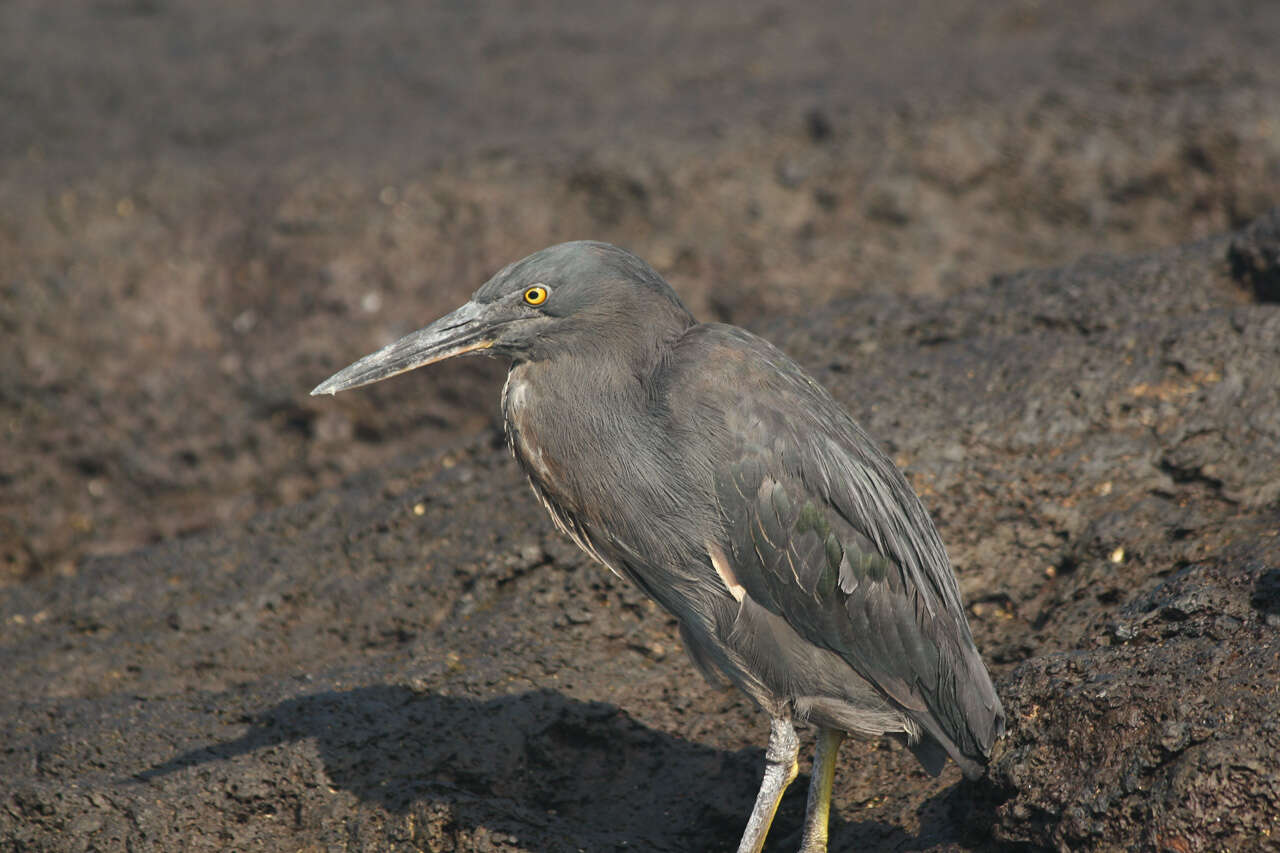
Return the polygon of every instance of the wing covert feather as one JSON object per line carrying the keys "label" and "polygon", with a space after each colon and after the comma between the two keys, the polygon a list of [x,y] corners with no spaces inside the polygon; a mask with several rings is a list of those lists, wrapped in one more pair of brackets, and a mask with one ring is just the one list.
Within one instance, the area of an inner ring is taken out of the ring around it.
{"label": "wing covert feather", "polygon": [[716,461],[711,475],[724,528],[721,546],[730,557],[735,575],[752,599],[782,618],[810,643],[839,654],[861,675],[914,715],[932,734],[953,742],[965,756],[986,755],[1001,726],[1002,710],[971,637],[950,563],[928,514],[899,471],[828,393],[770,344],[732,327],[703,325],[693,344],[711,350],[705,363],[730,366],[731,376],[687,376],[685,389],[704,417],[711,414],[718,427],[707,432],[707,457]]}

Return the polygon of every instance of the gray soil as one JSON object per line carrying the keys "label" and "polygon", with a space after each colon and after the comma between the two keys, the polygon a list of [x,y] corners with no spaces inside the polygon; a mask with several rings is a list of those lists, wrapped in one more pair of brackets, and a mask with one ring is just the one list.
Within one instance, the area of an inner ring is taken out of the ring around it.
{"label": "gray soil", "polygon": [[[757,786],[768,722],[741,695],[705,684],[682,654],[673,622],[552,530],[502,445],[496,405],[502,366],[479,360],[437,367],[332,399],[306,396],[331,371],[452,307],[504,263],[557,240],[589,237],[624,244],[656,264],[699,315],[752,327],[811,368],[904,468],[937,519],[1011,722],[985,780],[931,779],[896,745],[850,743],[841,751],[832,824],[832,850],[1280,850],[1280,207],[1280,3],[922,3],[642,3],[606,14],[588,2],[490,4],[13,0],[0,5],[0,771],[0,851],[317,850],[732,851]],[[768,851],[796,848],[805,776],[783,802]]]}

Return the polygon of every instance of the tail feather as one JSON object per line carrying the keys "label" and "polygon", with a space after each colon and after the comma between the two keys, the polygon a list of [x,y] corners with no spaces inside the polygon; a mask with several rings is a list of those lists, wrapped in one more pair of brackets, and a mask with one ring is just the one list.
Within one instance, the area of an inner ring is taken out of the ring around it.
{"label": "tail feather", "polygon": [[[959,765],[967,778],[974,779],[982,776],[995,742],[1005,732],[1005,712],[976,647],[969,643],[952,667],[943,669],[952,675],[935,695],[939,707],[910,714],[925,734],[912,749],[925,769],[933,773],[931,762],[936,762],[936,753],[943,751]],[[933,741],[932,745],[924,745],[926,741]]]}

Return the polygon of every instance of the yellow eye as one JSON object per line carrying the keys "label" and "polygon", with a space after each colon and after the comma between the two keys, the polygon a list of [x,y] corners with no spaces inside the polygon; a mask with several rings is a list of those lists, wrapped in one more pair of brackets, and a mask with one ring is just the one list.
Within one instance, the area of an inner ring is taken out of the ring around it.
{"label": "yellow eye", "polygon": [[540,305],[545,302],[548,296],[548,291],[546,287],[540,284],[531,286],[524,291],[523,297],[526,303],[533,306]]}

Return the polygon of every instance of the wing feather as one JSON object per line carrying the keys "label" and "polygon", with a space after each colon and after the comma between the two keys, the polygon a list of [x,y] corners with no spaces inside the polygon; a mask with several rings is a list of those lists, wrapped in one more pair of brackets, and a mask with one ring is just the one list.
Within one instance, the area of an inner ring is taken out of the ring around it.
{"label": "wing feather", "polygon": [[1003,711],[971,637],[953,572],[940,539],[924,507],[895,466],[825,390],[768,343],[731,327],[703,326],[701,346],[726,351],[710,362],[737,365],[734,378],[706,377],[689,381],[702,415],[717,419],[717,428],[708,431],[707,457],[716,460],[713,477],[723,525],[722,550],[731,559],[734,574],[752,600],[786,621],[806,641],[840,655],[858,673],[907,711],[970,772],[1003,728]]}

